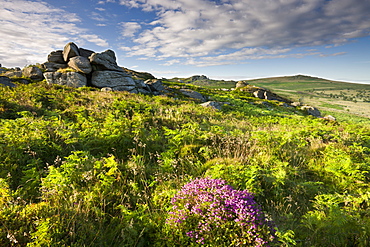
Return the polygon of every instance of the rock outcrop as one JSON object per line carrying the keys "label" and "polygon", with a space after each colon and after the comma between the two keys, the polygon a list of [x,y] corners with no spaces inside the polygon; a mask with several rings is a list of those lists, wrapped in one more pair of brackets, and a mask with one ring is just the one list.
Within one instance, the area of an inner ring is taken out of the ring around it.
{"label": "rock outcrop", "polygon": [[91,84],[94,86],[99,88],[108,87],[115,88],[121,86],[130,87],[134,87],[136,86],[136,82],[130,77],[123,72],[113,71],[95,71],[92,73]]}
{"label": "rock outcrop", "polygon": [[89,58],[90,61],[94,68],[94,70],[105,70],[116,71],[124,73],[124,72],[123,68],[119,67],[116,62],[116,57],[114,51],[110,50],[107,50],[101,53],[93,53]]}
{"label": "rock outcrop", "polygon": [[68,72],[64,73],[58,72],[45,72],[44,75],[46,80],[49,84],[53,84],[64,85],[72,87],[80,87],[87,86],[87,79],[85,75],[77,72]]}
{"label": "rock outcrop", "polygon": [[25,68],[22,71],[22,75],[31,79],[32,80],[36,81],[40,81],[44,79],[43,73],[40,68],[33,66]]}
{"label": "rock outcrop", "polygon": [[[43,73],[42,73],[41,69],[35,66],[30,66],[28,67],[27,67],[22,70],[20,68],[8,69],[7,70],[1,69],[0,72],[1,76],[3,76],[11,79],[11,81],[16,81],[19,83],[28,84],[32,82],[33,81],[40,81],[44,79]],[[22,79],[22,77],[25,77],[30,79]]]}
{"label": "rock outcrop", "polygon": [[148,79],[150,80],[146,80],[145,83],[146,84],[150,87],[151,91],[156,92],[164,92],[166,90],[161,81],[157,79]]}
{"label": "rock outcrop", "polygon": [[221,110],[223,105],[227,104],[228,105],[231,103],[225,102],[209,101],[206,102],[199,105],[202,105],[200,106],[212,108],[217,110]]}
{"label": "rock outcrop", "polygon": [[206,102],[206,98],[201,94],[198,92],[188,89],[180,89],[180,92],[184,95],[194,99],[198,100],[202,102]]}
{"label": "rock outcrop", "polygon": [[195,75],[191,77],[191,81],[204,80],[208,80],[209,78],[207,76],[203,75]]}
{"label": "rock outcrop", "polygon": [[59,50],[51,52],[48,56],[47,61],[51,63],[63,64],[67,64],[66,63],[63,57],[63,52],[62,50]]}
{"label": "rock outcrop", "polygon": [[300,109],[307,112],[308,115],[311,115],[315,117],[321,117],[321,112],[316,108],[311,106],[305,105],[306,106],[302,106]]}
{"label": "rock outcrop", "polygon": [[15,77],[22,77],[22,71],[20,70],[16,70],[12,71],[9,71],[4,73],[3,76],[10,77],[8,78]]}
{"label": "rock outcrop", "polygon": [[69,59],[68,66],[84,74],[88,74],[92,72],[92,67],[88,58],[81,56],[76,56]]}
{"label": "rock outcrop", "polygon": [[94,52],[95,51],[87,50],[89,49],[79,48],[79,52],[80,56],[87,58],[89,58]]}
{"label": "rock outcrop", "polygon": [[[45,71],[44,75],[48,83],[53,84],[67,85],[74,87],[93,86],[107,91],[111,90],[116,91],[128,91],[134,93],[155,94],[157,95],[164,91],[164,86],[160,80],[150,81],[149,80],[147,85],[143,80],[136,78],[136,79],[124,69],[117,64],[114,51],[109,50],[99,53],[86,49],[80,48],[72,42],[70,42],[61,50],[53,51],[48,55],[47,62],[43,63]],[[149,78],[150,73],[147,73]]]}
{"label": "rock outcrop", "polygon": [[42,65],[45,70],[45,72],[55,72],[60,69],[64,69],[68,67],[69,66],[65,63],[61,63],[49,62],[49,61],[42,64]]}
{"label": "rock outcrop", "polygon": [[246,86],[250,84],[249,83],[245,81],[239,81],[237,82],[235,87],[237,88],[241,88]]}
{"label": "rock outcrop", "polygon": [[257,98],[268,100],[273,100],[281,102],[290,103],[291,103],[291,101],[282,97],[278,96],[277,94],[273,93],[270,91],[266,89],[262,88],[257,88],[253,93],[253,95]]}
{"label": "rock outcrop", "polygon": [[10,78],[5,76],[0,76],[0,85],[5,86],[11,87],[15,87],[17,86],[13,83],[12,83]]}
{"label": "rock outcrop", "polygon": [[329,121],[336,121],[337,120],[334,116],[330,115],[328,115],[323,118]]}
{"label": "rock outcrop", "polygon": [[66,45],[65,46],[63,52],[63,58],[66,63],[68,63],[70,58],[77,56],[80,56],[80,54],[78,46],[72,42],[70,42]]}

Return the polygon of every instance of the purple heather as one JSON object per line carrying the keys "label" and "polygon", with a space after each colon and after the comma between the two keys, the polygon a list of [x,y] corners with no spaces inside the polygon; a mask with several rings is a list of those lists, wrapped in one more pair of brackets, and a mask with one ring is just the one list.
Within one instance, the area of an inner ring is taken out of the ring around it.
{"label": "purple heather", "polygon": [[171,202],[173,206],[171,212],[168,213],[172,216],[167,219],[168,224],[184,231],[185,235],[199,244],[212,243],[214,235],[219,235],[223,229],[229,233],[233,232],[239,242],[246,241],[255,246],[267,246],[275,238],[274,231],[270,226],[259,206],[255,201],[253,195],[245,190],[243,191],[235,190],[223,180],[219,179],[202,178],[196,179],[184,185],[180,191],[172,198]]}

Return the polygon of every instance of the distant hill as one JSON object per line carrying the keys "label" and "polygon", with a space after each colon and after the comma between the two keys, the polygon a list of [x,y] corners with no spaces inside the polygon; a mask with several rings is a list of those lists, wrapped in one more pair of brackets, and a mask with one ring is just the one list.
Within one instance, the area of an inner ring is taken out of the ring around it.
{"label": "distant hill", "polygon": [[331,80],[303,75],[296,75],[294,76],[274,77],[268,78],[264,78],[251,80],[247,80],[248,83],[253,84],[260,86],[271,87],[278,89],[295,90],[302,90],[323,89],[329,89],[327,88],[340,90],[351,89],[358,89],[369,88],[370,90],[370,85],[362,84],[358,84]]}
{"label": "distant hill", "polygon": [[[282,97],[287,98],[293,101],[299,101],[317,107],[322,111],[327,111],[328,114],[350,114],[370,118],[370,85],[336,81],[304,75],[296,75],[292,76],[288,76],[264,78],[248,80],[243,80],[245,83],[265,88]],[[211,88],[235,88],[237,81],[214,80],[204,76],[193,76],[188,78],[174,78],[170,80],[180,82]]]}
{"label": "distant hill", "polygon": [[300,101],[317,107],[321,110],[339,113],[351,113],[355,115],[366,117],[370,117],[370,85],[335,81],[303,75],[297,75],[293,76],[275,77],[250,80],[245,81],[250,84],[266,88],[281,96],[289,98],[295,101]]}

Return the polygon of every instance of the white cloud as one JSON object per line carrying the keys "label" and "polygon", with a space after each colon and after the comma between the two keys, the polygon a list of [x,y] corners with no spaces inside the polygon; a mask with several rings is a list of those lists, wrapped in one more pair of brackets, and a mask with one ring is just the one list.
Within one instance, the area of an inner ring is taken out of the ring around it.
{"label": "white cloud", "polygon": [[335,56],[339,56],[347,54],[347,52],[337,52],[339,53],[327,54],[320,54],[320,57],[328,57]]}
{"label": "white cloud", "polygon": [[44,2],[38,1],[16,0],[0,0],[0,40],[1,44],[0,49],[0,57],[2,65],[10,67],[15,66],[23,66],[29,64],[45,62],[49,53],[54,50],[63,48],[66,43],[70,41],[80,42],[81,45],[86,42],[90,42],[100,46],[107,46],[107,42],[96,35],[88,33],[88,31],[77,26],[80,22],[79,17],[75,14],[51,6]]}
{"label": "white cloud", "polygon": [[[353,39],[370,35],[370,23],[369,19],[370,7],[370,1],[356,0],[334,0],[330,1],[324,0],[227,0],[216,1],[206,0],[121,0],[120,4],[133,8],[140,8],[145,11],[155,11],[157,15],[157,20],[147,23],[153,26],[137,35],[132,32],[125,37],[132,37],[132,41],[137,43],[137,48],[132,50],[130,55],[181,58],[193,58],[187,62],[205,64],[207,60],[215,64],[222,63],[223,59],[230,60],[239,60],[291,56],[300,57],[317,53],[308,52],[304,54],[288,54],[290,50],[297,47],[311,47],[325,45],[338,46],[349,42]],[[204,59],[195,61],[196,56]],[[251,55],[247,53],[257,51]],[[227,55],[222,55],[226,51]]]}
{"label": "white cloud", "polygon": [[166,66],[170,66],[175,64],[179,64],[181,61],[178,59],[175,59],[167,61],[163,64],[162,65]]}
{"label": "white cloud", "polygon": [[173,71],[171,70],[165,71],[151,70],[150,73],[155,74],[161,75],[170,74],[178,74],[182,72],[178,71]]}
{"label": "white cloud", "polygon": [[133,50],[129,47],[128,47],[123,46],[119,48],[120,50],[125,51],[129,51]]}
{"label": "white cloud", "polygon": [[138,32],[141,28],[141,25],[139,23],[135,22],[122,22],[121,24],[120,22],[122,29],[122,33],[121,31],[122,36],[127,37],[133,37],[137,31]]}
{"label": "white cloud", "polygon": [[96,12],[92,12],[90,16],[91,16],[90,18],[96,21],[102,22],[106,22],[107,20],[106,18],[101,15],[101,14]]}
{"label": "white cloud", "polygon": [[108,47],[108,42],[105,40],[101,38],[97,35],[93,34],[83,34],[78,37],[80,37],[91,43],[93,43],[99,46],[104,47]]}
{"label": "white cloud", "polygon": [[101,4],[110,3],[114,3],[117,1],[113,0],[105,0],[107,1],[102,0],[97,3],[97,4]]}

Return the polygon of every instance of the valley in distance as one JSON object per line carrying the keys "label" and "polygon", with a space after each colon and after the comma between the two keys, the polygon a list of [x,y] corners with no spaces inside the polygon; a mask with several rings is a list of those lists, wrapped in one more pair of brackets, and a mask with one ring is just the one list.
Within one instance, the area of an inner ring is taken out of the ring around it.
{"label": "valley in distance", "polygon": [[[370,118],[370,85],[328,80],[326,79],[302,75],[297,75],[293,76],[288,76],[264,78],[248,80],[243,80],[243,82],[260,87],[265,88],[280,96],[288,98],[292,100],[317,107],[322,112],[329,114],[334,114],[339,118],[347,116]],[[193,84],[200,86],[214,88],[224,88],[229,89],[235,87],[236,82],[231,80],[230,81],[222,80],[213,80],[203,75],[199,75],[186,78],[174,78],[169,80]]]}

